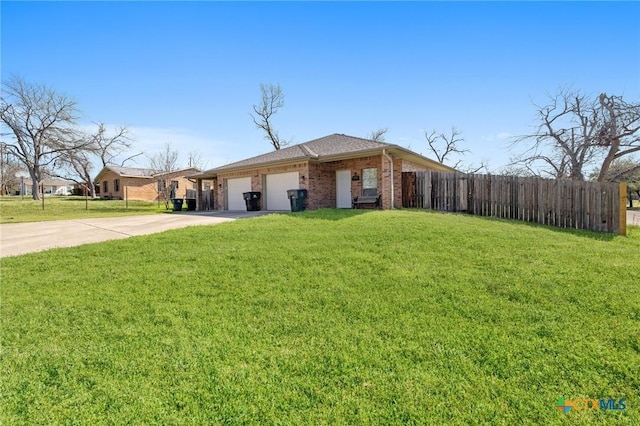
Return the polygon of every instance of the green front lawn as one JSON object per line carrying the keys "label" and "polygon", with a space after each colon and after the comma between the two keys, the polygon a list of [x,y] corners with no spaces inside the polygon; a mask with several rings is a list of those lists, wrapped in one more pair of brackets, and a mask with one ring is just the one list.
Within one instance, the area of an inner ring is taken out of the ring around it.
{"label": "green front lawn", "polygon": [[23,198],[18,196],[5,196],[0,198],[0,223],[11,223],[74,219],[154,214],[167,211],[162,202],[159,207],[157,202],[139,201],[110,200],[90,199],[86,200],[82,197],[72,196],[68,197],[46,196],[44,202],[44,210],[42,200],[33,200],[27,197]]}
{"label": "green front lawn", "polygon": [[[323,211],[273,215],[207,227],[194,227],[152,235],[2,259],[0,391],[0,423],[5,424],[480,424],[640,424],[640,295],[637,268],[640,255],[640,228],[630,227],[628,237],[562,230],[505,221],[419,211]],[[625,398],[626,410],[572,410],[565,415],[554,407],[559,398]]]}

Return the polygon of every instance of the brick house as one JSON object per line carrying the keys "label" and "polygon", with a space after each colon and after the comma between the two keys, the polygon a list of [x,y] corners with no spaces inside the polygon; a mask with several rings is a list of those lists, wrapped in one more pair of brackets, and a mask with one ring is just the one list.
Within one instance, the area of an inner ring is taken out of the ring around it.
{"label": "brick house", "polygon": [[[307,189],[307,209],[332,208],[352,208],[352,198],[373,192],[381,196],[382,208],[387,209],[402,205],[402,172],[430,170],[439,171],[455,171],[449,167],[400,146],[339,134],[334,134],[215,168],[192,176],[197,182],[197,193],[202,194],[202,179],[213,180],[215,210],[246,210],[243,192],[256,191],[261,192],[261,205],[263,210],[290,210],[290,203],[286,191],[290,189]],[[201,209],[200,196],[196,196],[199,211]]]}
{"label": "brick house", "polygon": [[195,168],[189,168],[169,173],[156,173],[153,169],[122,167],[108,165],[103,168],[96,177],[95,182],[99,185],[101,198],[112,199],[121,199],[155,201],[162,199],[161,194],[164,185],[172,184],[176,187],[175,198],[185,198],[187,190],[195,190],[195,180],[189,180],[190,176],[201,171]]}

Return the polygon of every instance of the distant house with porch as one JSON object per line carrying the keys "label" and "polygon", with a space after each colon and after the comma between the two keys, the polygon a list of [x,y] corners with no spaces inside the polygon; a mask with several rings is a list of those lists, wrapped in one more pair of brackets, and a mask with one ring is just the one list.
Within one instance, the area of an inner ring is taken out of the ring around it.
{"label": "distant house with porch", "polygon": [[99,187],[100,197],[106,199],[121,199],[155,201],[161,199],[166,184],[170,184],[174,189],[173,193],[174,198],[187,198],[187,190],[193,191],[195,187],[195,180],[189,178],[193,175],[201,171],[196,168],[189,168],[167,173],[158,173],[152,169],[123,167],[108,165],[101,170],[94,180]]}
{"label": "distant house with porch", "polygon": [[[452,168],[397,145],[374,141],[342,134],[333,134],[328,136],[292,146],[208,170],[190,177],[198,182],[196,186],[199,195],[204,190],[201,181],[213,180],[214,195],[213,208],[217,210],[245,210],[247,206],[242,193],[254,191],[261,193],[261,206],[263,210],[285,211],[291,209],[287,189],[307,189],[307,209],[332,208],[352,208],[354,199],[362,195],[376,194],[380,196],[381,207],[387,209],[402,205],[402,172],[431,170],[438,171],[455,171]],[[203,210],[202,197],[197,197],[199,210]]]}

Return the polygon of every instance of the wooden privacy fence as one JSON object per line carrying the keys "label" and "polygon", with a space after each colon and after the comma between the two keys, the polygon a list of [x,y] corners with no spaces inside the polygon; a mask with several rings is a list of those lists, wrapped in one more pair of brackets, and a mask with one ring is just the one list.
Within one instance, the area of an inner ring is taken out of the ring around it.
{"label": "wooden privacy fence", "polygon": [[[214,209],[214,190],[203,190],[201,193],[200,206],[200,210],[210,210]],[[190,199],[197,199],[197,193],[195,189],[187,189],[185,198]]]}
{"label": "wooden privacy fence", "polygon": [[565,228],[581,229],[626,235],[626,191],[623,184],[562,180],[552,180],[533,177],[524,177],[493,175],[470,175],[459,173],[425,171],[427,172],[402,172],[402,206],[450,212],[463,212],[475,215],[514,219]]}

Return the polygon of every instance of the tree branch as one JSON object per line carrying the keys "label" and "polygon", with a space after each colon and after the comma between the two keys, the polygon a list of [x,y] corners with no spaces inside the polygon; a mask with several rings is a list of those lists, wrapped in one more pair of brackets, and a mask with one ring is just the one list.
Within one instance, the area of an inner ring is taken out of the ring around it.
{"label": "tree branch", "polygon": [[254,114],[249,114],[257,128],[262,129],[265,133],[265,137],[271,144],[277,151],[291,142],[280,139],[278,133],[273,128],[271,122],[271,118],[280,108],[284,106],[284,95],[279,85],[270,85],[260,84],[261,96],[261,105],[253,105]]}

